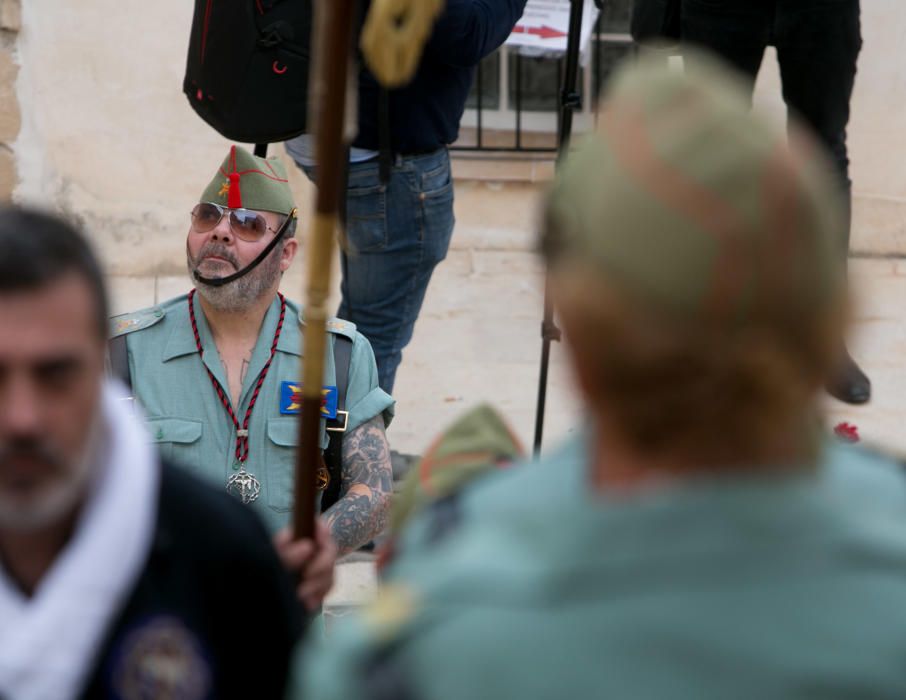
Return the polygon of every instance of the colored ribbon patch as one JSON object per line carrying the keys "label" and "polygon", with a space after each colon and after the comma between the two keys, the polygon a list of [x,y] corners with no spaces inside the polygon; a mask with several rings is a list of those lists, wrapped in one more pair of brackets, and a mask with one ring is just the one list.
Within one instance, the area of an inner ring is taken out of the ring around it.
{"label": "colored ribbon patch", "polygon": [[[302,383],[283,381],[280,387],[280,413],[284,415],[294,415],[300,412],[302,401]],[[333,419],[337,418],[338,402],[338,391],[336,386],[323,386],[321,392],[321,415],[325,418]]]}

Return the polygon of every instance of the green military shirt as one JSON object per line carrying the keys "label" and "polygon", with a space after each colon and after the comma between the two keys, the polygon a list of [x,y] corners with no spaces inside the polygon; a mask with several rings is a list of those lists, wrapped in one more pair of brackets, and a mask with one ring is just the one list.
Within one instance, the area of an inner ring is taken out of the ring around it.
{"label": "green military shirt", "polygon": [[584,438],[577,438],[565,449],[540,462],[493,474],[462,496],[457,509],[447,504],[433,514],[458,523],[439,538],[435,527],[414,527],[376,605],[305,650],[297,667],[294,696],[308,700],[372,699],[569,698],[893,698],[906,696],[906,626],[898,617],[906,605],[906,480],[901,465],[850,446],[828,446],[816,470],[793,476],[743,476],[689,480],[632,493],[602,494],[589,488]]}
{"label": "green military shirt", "polygon": [[[112,336],[127,334],[126,347],[135,397],[146,417],[152,440],[158,444],[163,456],[182,464],[214,484],[224,488],[235,469],[236,430],[214,388],[206,370],[210,370],[222,387],[228,387],[226,375],[197,297],[193,304],[204,355],[199,357],[188,310],[188,302],[185,294],[153,308],[112,318]],[[271,367],[262,386],[249,423],[249,452],[246,468],[261,484],[260,497],[253,504],[273,531],[288,524],[293,500],[294,461],[297,442],[298,416],[281,414],[281,382],[301,383],[300,359],[303,351],[302,318],[298,305],[288,300],[285,319]],[[377,370],[371,346],[351,323],[334,319],[328,323],[329,345],[325,360],[324,386],[336,385],[333,346],[335,335],[343,335],[353,340],[346,401],[348,414],[347,432],[380,414],[388,425],[393,415],[393,399],[379,388]],[[281,308],[277,297],[266,313],[243,386],[239,406],[233,408],[241,425],[259,375],[268,359]],[[322,420],[321,447],[327,446],[326,423]]]}

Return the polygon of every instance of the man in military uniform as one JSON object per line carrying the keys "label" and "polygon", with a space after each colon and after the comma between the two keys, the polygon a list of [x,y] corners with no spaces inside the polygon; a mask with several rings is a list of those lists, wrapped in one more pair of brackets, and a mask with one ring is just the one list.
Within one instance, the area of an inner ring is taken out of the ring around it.
{"label": "man in military uniform", "polygon": [[[112,319],[114,360],[117,342],[124,351],[134,395],[146,415],[152,437],[164,455],[252,504],[273,531],[287,526],[293,504],[294,460],[297,444],[303,311],[277,291],[282,275],[294,259],[299,244],[294,237],[295,208],[283,166],[277,158],[261,159],[234,145],[195,206],[186,242],[188,268],[195,290],[148,309]],[[336,319],[329,322],[321,442],[324,447],[341,436],[340,474],[320,473],[323,488],[339,487],[339,499],[324,512],[322,520],[342,555],[368,542],[384,525],[391,492],[391,469],[385,431],[393,412],[393,399],[380,389],[371,346],[350,323]],[[337,357],[345,366],[335,367]]]}
{"label": "man in military uniform", "polygon": [[413,521],[389,570],[385,593],[359,621],[329,639],[300,665],[298,696],[311,700],[350,698],[684,698],[899,697],[906,693],[906,626],[892,613],[906,605],[906,476],[894,461],[824,439],[819,420],[822,385],[833,370],[835,339],[845,327],[847,296],[838,250],[841,227],[839,192],[820,148],[797,133],[788,148],[783,135],[749,112],[745,91],[718,66],[685,76],[646,64],[621,71],[612,86],[598,131],[566,159],[547,201],[542,247],[586,417],[585,428],[543,460],[497,472]]}

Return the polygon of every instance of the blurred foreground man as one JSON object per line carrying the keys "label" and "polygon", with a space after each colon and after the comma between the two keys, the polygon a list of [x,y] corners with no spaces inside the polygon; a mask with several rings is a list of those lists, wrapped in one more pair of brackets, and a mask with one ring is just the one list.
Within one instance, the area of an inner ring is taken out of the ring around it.
{"label": "blurred foreground man", "polygon": [[906,480],[898,463],[822,439],[818,402],[847,313],[847,296],[839,256],[838,192],[819,148],[796,133],[788,149],[785,139],[749,112],[745,92],[716,66],[686,78],[645,65],[618,73],[598,132],[567,159],[547,202],[542,246],[586,417],[584,430],[544,460],[498,472],[452,501],[446,498],[409,527],[383,596],[370,611],[303,663],[298,697],[314,700],[349,698],[808,698],[901,697],[906,693],[906,625],[896,614],[906,603]]}
{"label": "blurred foreground man", "polygon": [[280,698],[300,621],[291,584],[257,518],[226,494],[212,490],[179,471],[162,465],[138,418],[128,408],[119,389],[103,381],[108,309],[100,271],[84,239],[69,225],[40,213],[6,208],[0,211],[0,697],[12,700],[66,700],[70,698]]}

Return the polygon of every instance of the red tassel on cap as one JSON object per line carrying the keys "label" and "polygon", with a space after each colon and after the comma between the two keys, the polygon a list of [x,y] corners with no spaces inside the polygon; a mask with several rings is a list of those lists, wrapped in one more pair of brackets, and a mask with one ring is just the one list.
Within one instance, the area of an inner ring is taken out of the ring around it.
{"label": "red tassel on cap", "polygon": [[860,441],[860,438],[857,426],[845,422],[841,422],[834,427],[834,433],[837,437],[845,442],[855,443]]}
{"label": "red tassel on cap", "polygon": [[228,207],[232,209],[242,208],[242,204],[240,186],[240,175],[236,172],[229,173],[229,177]]}

